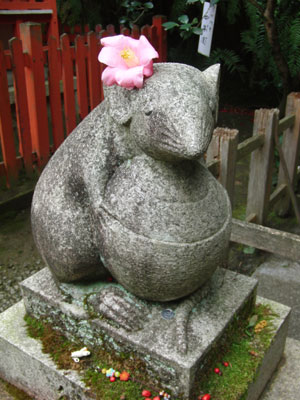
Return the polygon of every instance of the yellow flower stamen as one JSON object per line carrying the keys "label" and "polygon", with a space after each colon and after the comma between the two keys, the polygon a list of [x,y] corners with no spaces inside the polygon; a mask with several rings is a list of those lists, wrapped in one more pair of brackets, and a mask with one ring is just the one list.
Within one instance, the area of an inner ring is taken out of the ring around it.
{"label": "yellow flower stamen", "polygon": [[124,48],[121,52],[120,54],[123,59],[128,67],[134,67],[138,65],[139,65],[139,60],[138,58],[132,49],[128,48]]}

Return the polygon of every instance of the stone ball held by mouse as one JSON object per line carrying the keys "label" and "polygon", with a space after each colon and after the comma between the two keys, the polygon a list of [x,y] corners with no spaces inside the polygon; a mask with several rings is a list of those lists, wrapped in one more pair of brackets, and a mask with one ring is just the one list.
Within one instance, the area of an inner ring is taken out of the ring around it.
{"label": "stone ball held by mouse", "polygon": [[[188,65],[173,63],[152,63],[157,53],[149,48],[147,39],[142,38],[139,45],[123,37],[104,38],[104,58],[110,71],[104,74],[104,101],[91,112],[73,131],[52,157],[43,172],[35,189],[32,206],[32,227],[37,248],[58,282],[71,282],[100,279],[109,271],[120,284],[135,295],[148,300],[161,301],[175,300],[188,295],[199,289],[226,260],[231,228],[231,207],[226,191],[210,173],[201,161],[211,139],[218,103],[219,65],[212,66],[203,72]],[[143,45],[147,48],[143,56]]]}

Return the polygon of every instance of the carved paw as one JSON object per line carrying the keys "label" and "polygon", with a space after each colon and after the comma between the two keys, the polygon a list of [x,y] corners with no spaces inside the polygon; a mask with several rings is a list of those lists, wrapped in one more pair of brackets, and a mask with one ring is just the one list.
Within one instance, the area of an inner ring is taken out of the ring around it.
{"label": "carved paw", "polygon": [[144,304],[134,296],[115,286],[109,286],[101,290],[102,291],[96,296],[92,297],[89,301],[96,313],[115,323],[121,327],[128,331],[136,331],[142,329],[147,318],[148,310]]}
{"label": "carved paw", "polygon": [[176,341],[177,350],[180,354],[185,355],[188,350],[188,325],[190,316],[193,309],[204,297],[206,297],[211,287],[210,280],[208,283],[191,295],[180,304],[176,310],[176,335],[177,343]]}

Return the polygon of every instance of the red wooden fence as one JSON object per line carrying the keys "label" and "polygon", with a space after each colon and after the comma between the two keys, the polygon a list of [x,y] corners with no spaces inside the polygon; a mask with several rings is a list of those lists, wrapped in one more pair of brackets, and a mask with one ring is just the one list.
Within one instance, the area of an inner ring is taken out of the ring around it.
{"label": "red wooden fence", "polygon": [[[28,173],[37,167],[41,170],[51,155],[58,147],[64,139],[87,114],[100,103],[103,98],[103,94],[101,82],[101,73],[104,67],[98,61],[97,57],[100,50],[100,43],[99,38],[115,34],[115,29],[110,24],[105,31],[100,26],[96,26],[96,32],[84,32],[83,36],[77,35],[71,38],[72,45],[68,34],[62,34],[59,44],[53,36],[49,38],[47,47],[42,47],[42,35],[40,25],[35,23],[23,23],[20,29],[20,39],[14,37],[10,41],[10,51],[4,51],[0,43],[0,135],[1,142],[0,177],[5,175],[7,186],[11,184],[23,167]],[[158,51],[160,55],[159,61],[166,61],[166,34],[162,28],[163,16],[153,17],[153,25],[143,27],[140,32],[136,27],[131,32],[127,29],[121,29],[121,33],[137,38],[143,33]],[[8,85],[8,78],[13,75],[14,93],[14,100],[10,99],[11,90]],[[63,91],[63,100],[60,96]]]}

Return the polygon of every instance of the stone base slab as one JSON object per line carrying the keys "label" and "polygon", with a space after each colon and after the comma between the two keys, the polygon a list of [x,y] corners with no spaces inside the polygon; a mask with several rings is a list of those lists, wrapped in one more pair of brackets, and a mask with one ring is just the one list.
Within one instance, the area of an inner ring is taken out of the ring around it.
{"label": "stone base slab", "polygon": [[[146,313],[142,328],[136,331],[129,331],[105,319],[89,314],[86,306],[87,300],[94,293],[100,292],[104,284],[98,283],[81,285],[63,284],[63,293],[57,287],[48,269],[44,269],[21,283],[21,287],[27,312],[37,318],[44,318],[72,340],[79,339],[88,346],[102,346],[106,349],[112,349],[118,352],[134,353],[135,357],[140,359],[145,363],[153,381],[181,398],[187,399],[191,398],[196,377],[206,365],[206,358],[211,348],[217,346],[227,329],[237,316],[245,319],[251,311],[255,301],[257,280],[222,269],[218,269],[212,279],[209,292],[203,300],[195,305],[189,317],[187,325],[182,327],[186,332],[188,348],[187,352],[183,354],[177,349],[178,329],[177,324],[180,317],[180,308],[187,299],[166,303],[145,302]],[[173,318],[169,319],[162,318],[165,310],[172,310]]]}
{"label": "stone base slab", "polygon": [[86,393],[87,389],[80,379],[79,374],[75,371],[70,370],[66,371],[57,369],[55,364],[48,355],[42,352],[41,342],[32,338],[27,335],[24,318],[25,314],[25,309],[23,301],[21,301],[0,314],[0,377],[22,390],[26,392],[33,398],[39,400],[58,400],[65,397],[74,400],[91,400],[92,398]]}
{"label": "stone base slab", "polygon": [[[23,300],[1,314],[0,315],[0,376],[7,381],[25,391],[36,400],[58,400],[65,397],[74,400],[90,400],[96,398],[92,395],[89,395],[88,390],[81,381],[78,372],[72,371],[58,370],[52,360],[45,354],[41,350],[41,345],[39,341],[31,338],[27,335],[24,321],[25,309]],[[273,322],[275,329],[274,336],[270,346],[265,355],[263,362],[257,371],[255,381],[251,383],[247,391],[247,395],[242,399],[249,400],[258,400],[264,388],[275,370],[282,355],[285,343],[288,326],[289,308],[278,303],[268,300],[259,297],[256,302],[269,305],[277,315]]]}

